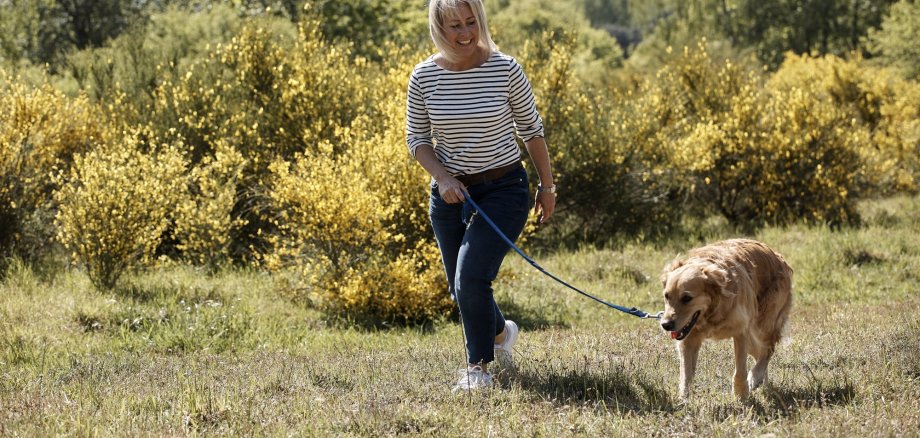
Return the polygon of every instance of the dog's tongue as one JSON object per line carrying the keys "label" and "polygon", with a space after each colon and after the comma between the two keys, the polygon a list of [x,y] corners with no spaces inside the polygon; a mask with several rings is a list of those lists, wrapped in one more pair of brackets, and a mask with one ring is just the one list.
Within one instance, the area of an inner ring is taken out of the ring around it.
{"label": "dog's tongue", "polygon": [[679,335],[679,332],[675,331],[671,331],[670,334],[672,339],[676,339]]}

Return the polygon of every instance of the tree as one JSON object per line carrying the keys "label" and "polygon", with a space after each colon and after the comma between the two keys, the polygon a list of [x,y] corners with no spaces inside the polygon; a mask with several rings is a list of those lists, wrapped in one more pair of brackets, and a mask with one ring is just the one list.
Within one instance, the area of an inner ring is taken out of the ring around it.
{"label": "tree", "polygon": [[920,46],[917,42],[920,38],[920,2],[906,0],[902,0],[892,6],[890,13],[884,18],[879,29],[875,29],[871,31],[868,38],[871,53],[877,56],[880,62],[885,65],[890,65],[902,70],[906,77],[920,79]]}
{"label": "tree", "polygon": [[775,69],[782,62],[785,52],[790,51],[797,54],[809,54],[813,53],[843,55],[854,51],[865,52],[862,40],[870,28],[878,26],[893,0],[739,0],[735,2],[722,0],[728,15],[722,23],[721,29],[735,44],[755,48],[761,60]]}
{"label": "tree", "polygon": [[48,64],[54,72],[69,51],[101,46],[133,25],[144,20],[144,12],[151,0],[13,0],[8,2],[0,2],[0,27],[3,31],[0,40],[3,57],[16,62],[25,59],[34,64]]}

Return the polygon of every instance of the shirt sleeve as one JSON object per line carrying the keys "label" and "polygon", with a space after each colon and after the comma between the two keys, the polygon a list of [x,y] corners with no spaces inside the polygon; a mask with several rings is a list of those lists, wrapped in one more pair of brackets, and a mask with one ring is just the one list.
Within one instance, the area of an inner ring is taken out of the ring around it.
{"label": "shirt sleeve", "polygon": [[431,124],[416,70],[410,76],[408,87],[406,127],[406,139],[409,152],[414,158],[416,155],[416,151],[419,146],[424,144],[433,145],[431,129]]}
{"label": "shirt sleeve", "polygon": [[536,137],[544,137],[544,133],[543,122],[537,110],[531,85],[524,72],[522,67],[512,58],[509,73],[509,98],[516,129],[519,135],[525,142]]}

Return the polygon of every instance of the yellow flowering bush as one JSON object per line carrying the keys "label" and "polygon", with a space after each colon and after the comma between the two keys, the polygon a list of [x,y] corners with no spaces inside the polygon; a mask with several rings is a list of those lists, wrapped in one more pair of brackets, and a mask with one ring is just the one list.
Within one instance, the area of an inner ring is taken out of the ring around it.
{"label": "yellow flowering bush", "polygon": [[149,264],[169,225],[172,210],[180,203],[185,187],[184,173],[187,165],[180,145],[156,144],[155,140],[147,142],[144,133],[135,131],[126,134],[120,142],[99,145],[88,153],[77,155],[69,172],[61,175],[61,187],[54,195],[60,207],[55,219],[58,230],[57,238],[71,253],[74,260],[85,267],[93,284],[100,289],[113,289],[121,275],[139,264]]}
{"label": "yellow flowering bush", "polygon": [[854,205],[870,167],[860,152],[871,147],[867,130],[832,102],[819,99],[809,90],[794,89],[786,91],[774,91],[765,109],[764,131],[760,132],[759,147],[749,158],[746,168],[750,168],[750,201],[746,199],[737,201],[756,203],[743,211],[750,211],[750,220],[756,219],[772,223],[789,223],[801,220],[816,223],[840,224],[858,220]]}
{"label": "yellow flowering bush", "polygon": [[821,223],[839,223],[855,220],[854,203],[865,184],[864,176],[869,170],[865,152],[872,147],[865,127],[848,112],[807,82],[790,88],[764,86],[764,76],[757,70],[729,60],[718,61],[711,58],[703,42],[695,49],[686,48],[659,70],[654,81],[645,82],[637,92],[638,99],[645,102],[643,116],[662,121],[656,134],[647,137],[657,144],[642,149],[651,155],[660,154],[662,160],[652,160],[657,175],[673,174],[675,192],[689,195],[687,208],[692,211],[717,211],[735,224],[787,223],[799,220]]}
{"label": "yellow flowering bush", "polygon": [[237,217],[234,210],[245,164],[245,160],[239,152],[224,140],[219,140],[215,145],[214,154],[202,158],[198,165],[191,169],[188,176],[188,191],[173,213],[174,223],[174,238],[178,242],[176,246],[186,259],[199,266],[207,266],[213,270],[218,268],[229,259],[229,248],[232,238],[245,223],[244,219]]}
{"label": "yellow flowering bush", "polygon": [[[151,93],[135,103],[132,92],[112,91],[100,106],[50,89],[19,86],[11,77],[0,82],[0,232],[0,249],[23,248],[25,241],[42,242],[56,224],[58,238],[99,287],[110,289],[129,268],[148,265],[155,254],[215,269],[232,262],[254,262],[289,280],[285,292],[318,308],[358,321],[411,323],[435,318],[451,306],[427,215],[428,175],[408,154],[405,142],[406,81],[413,66],[428,55],[382,42],[358,57],[347,43],[331,43],[314,17],[308,16],[297,27],[284,20],[248,19],[230,41],[206,48],[203,57],[167,67],[169,73],[145,83]],[[576,74],[577,37],[548,32],[529,42],[516,57],[530,78],[545,125],[560,195],[555,223],[528,237],[546,244],[590,242],[604,244],[617,237],[666,233],[687,215],[721,214],[736,224],[786,223],[801,220],[834,224],[855,220],[854,200],[870,194],[916,190],[920,159],[920,86],[858,61],[791,56],[774,75],[742,60],[714,60],[703,44],[678,51],[653,74],[616,72],[621,81],[586,82]]]}
{"label": "yellow flowering bush", "polygon": [[[618,234],[622,235],[655,232],[668,228],[677,218],[667,213],[668,182],[654,171],[650,146],[653,138],[661,132],[658,122],[646,112],[633,112],[646,101],[627,95],[598,93],[579,78],[573,71],[573,58],[578,42],[570,35],[544,33],[542,37],[529,41],[517,58],[524,68],[533,87],[538,108],[544,121],[546,137],[553,164],[555,182],[561,188],[552,227],[543,227],[529,238],[536,243],[573,243],[585,241],[605,243]],[[531,169],[532,179],[537,177]]]}
{"label": "yellow flowering bush", "polygon": [[[348,154],[334,156],[331,145],[326,144],[324,151],[298,157],[293,164],[279,160],[271,166],[273,182],[267,193],[277,215],[273,221],[279,233],[271,238],[275,250],[266,256],[267,267],[291,269],[300,276],[291,286],[294,294],[329,312],[347,315],[354,319],[375,322],[384,321],[406,323],[432,319],[449,307],[443,276],[437,268],[439,255],[429,239],[410,240],[397,228],[406,213],[396,194],[374,184],[367,175],[376,170],[386,170],[386,162],[364,161]],[[395,150],[396,145],[356,142],[354,147],[376,147]]]}
{"label": "yellow flowering bush", "polygon": [[789,54],[780,69],[769,79],[768,87],[775,90],[807,89],[814,94],[815,99],[826,101],[847,112],[848,116],[868,131],[870,139],[857,150],[867,164],[861,189],[873,193],[887,194],[900,191],[916,192],[920,186],[920,85],[915,81],[907,81],[890,69],[874,67],[861,60],[846,60],[830,55],[819,58]]}
{"label": "yellow flowering bush", "polygon": [[35,88],[23,84],[13,77],[8,77],[0,70],[0,138],[0,258],[15,254],[26,259],[34,259],[46,253],[54,233],[49,221],[54,212],[50,197],[56,185],[51,177],[55,170],[69,167],[74,154],[86,151],[93,143],[104,140],[108,135],[100,112],[82,96],[70,98],[48,85]]}
{"label": "yellow flowering bush", "polygon": [[[173,130],[187,140],[193,178],[214,179],[212,195],[205,195],[204,183],[192,182],[192,197],[177,209],[176,226],[177,249],[199,255],[199,260],[228,253],[242,259],[253,258],[269,269],[294,273],[288,293],[326,310],[356,318],[405,322],[431,319],[450,305],[427,220],[424,170],[410,158],[405,143],[405,82],[413,65],[422,55],[386,44],[380,46],[383,61],[374,64],[352,55],[348,48],[324,41],[317,22],[307,18],[295,32],[251,22],[229,44],[216,47],[209,56],[173,82],[165,83],[157,95],[151,123],[158,132]],[[217,165],[221,153],[228,159]]]}
{"label": "yellow flowering bush", "polygon": [[271,184],[267,190],[277,234],[271,239],[273,250],[264,257],[268,266],[295,271],[298,275],[288,292],[332,314],[346,315],[353,320],[368,323],[411,323],[435,319],[451,307],[436,245],[433,241],[427,215],[428,175],[409,155],[405,143],[405,84],[417,53],[393,47],[385,47],[391,56],[379,67],[360,70],[365,94],[374,108],[335,130],[335,142],[322,141],[300,154],[292,163],[278,159],[271,167]]}

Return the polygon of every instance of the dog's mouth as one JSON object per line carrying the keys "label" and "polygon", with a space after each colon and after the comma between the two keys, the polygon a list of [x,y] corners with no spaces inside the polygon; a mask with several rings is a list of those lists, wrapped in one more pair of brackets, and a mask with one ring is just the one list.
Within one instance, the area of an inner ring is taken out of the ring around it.
{"label": "dog's mouth", "polygon": [[686,338],[696,323],[701,312],[697,310],[694,314],[689,323],[679,330],[670,332],[671,338],[674,340],[680,341]]}

